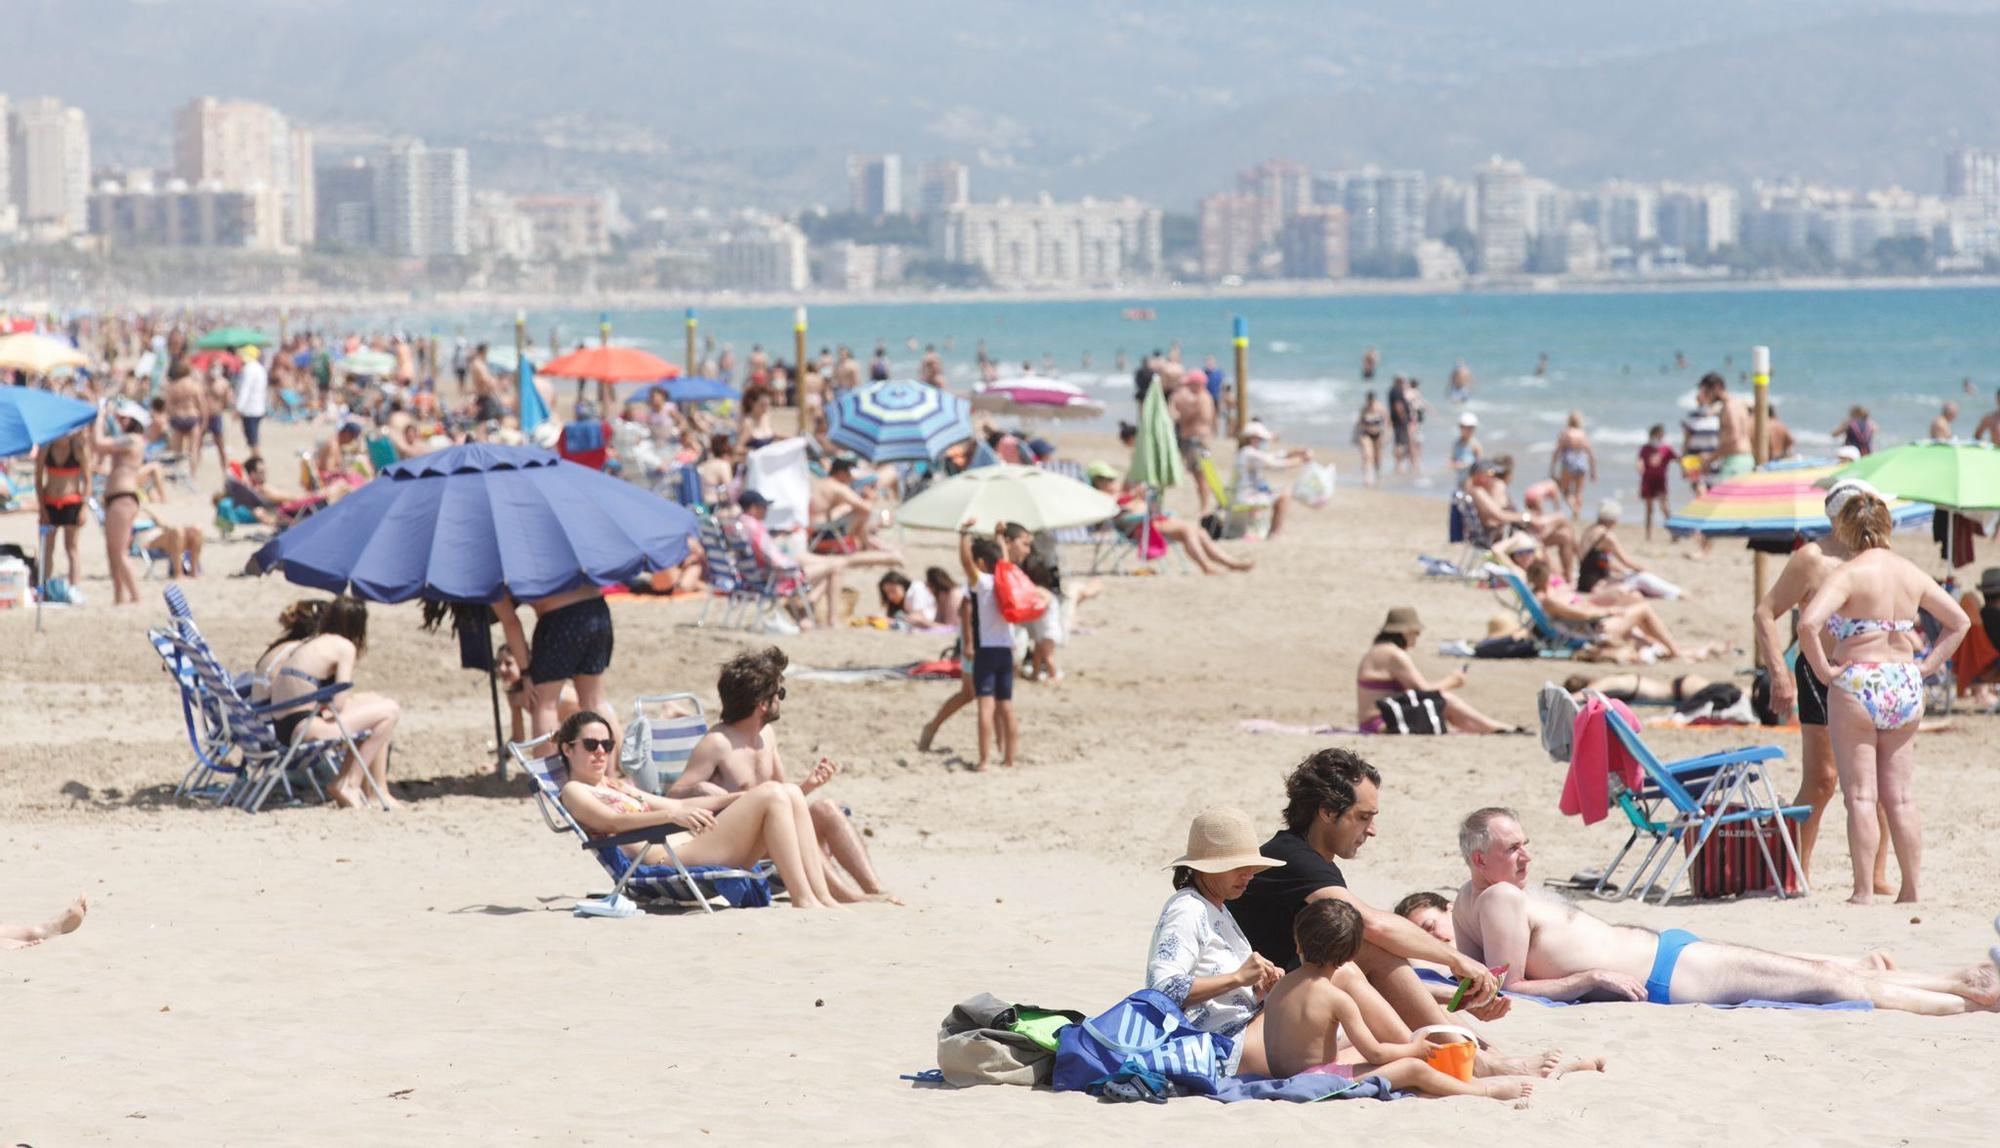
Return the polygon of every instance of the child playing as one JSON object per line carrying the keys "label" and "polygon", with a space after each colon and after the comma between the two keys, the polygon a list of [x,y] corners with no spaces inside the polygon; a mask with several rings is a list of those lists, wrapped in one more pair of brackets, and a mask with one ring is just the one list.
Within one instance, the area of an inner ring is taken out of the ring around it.
{"label": "child playing", "polygon": [[1649,542],[1652,537],[1654,509],[1656,501],[1663,521],[1670,515],[1668,484],[1668,475],[1678,453],[1664,442],[1665,429],[1663,424],[1655,424],[1648,430],[1648,440],[1638,451],[1638,468],[1640,476],[1640,494],[1645,506],[1645,537]]}
{"label": "child playing", "polygon": [[[1349,964],[1363,936],[1360,912],[1346,902],[1330,898],[1309,902],[1295,918],[1294,937],[1302,964],[1272,987],[1263,1009],[1265,1046],[1271,1074],[1276,1078],[1317,1071],[1354,1078],[1376,1075],[1394,1087],[1436,1096],[1483,1096],[1496,1099],[1526,1099],[1533,1091],[1533,1082],[1517,1077],[1488,1077],[1465,1081],[1431,1067],[1424,1059],[1428,1048],[1422,1041],[1379,1042],[1366,1024],[1352,996],[1339,985],[1341,980],[1360,973]],[[1333,1063],[1343,1034],[1366,1062],[1353,1066]]]}
{"label": "child playing", "polygon": [[996,538],[975,538],[968,532],[977,519],[969,518],[960,526],[960,562],[971,585],[973,646],[971,650],[974,692],[977,700],[979,729],[979,756],[975,771],[987,770],[997,729],[1004,766],[1014,766],[1018,740],[1018,725],[1012,702],[1014,675],[1012,631],[1000,609],[995,590],[993,570],[1004,554]]}

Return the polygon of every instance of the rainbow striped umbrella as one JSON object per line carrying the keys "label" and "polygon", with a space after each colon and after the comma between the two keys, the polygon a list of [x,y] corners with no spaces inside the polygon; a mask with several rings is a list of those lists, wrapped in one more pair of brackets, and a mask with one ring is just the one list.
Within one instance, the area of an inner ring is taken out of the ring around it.
{"label": "rainbow striped umbrella", "polygon": [[[1828,534],[1832,526],[1824,511],[1825,490],[1814,484],[1842,469],[1836,464],[1811,461],[1779,464],[1717,484],[1667,520],[1666,527],[1675,538],[1690,534],[1745,537],[1819,537]],[[1892,518],[1898,528],[1929,522],[1933,510],[1930,505],[1893,498],[1889,504]]]}
{"label": "rainbow striped umbrella", "polygon": [[829,439],[835,445],[845,447],[871,462],[900,461],[922,462],[934,459],[948,448],[973,436],[969,404],[962,398],[940,388],[910,381],[881,381],[841,393],[829,408]]}

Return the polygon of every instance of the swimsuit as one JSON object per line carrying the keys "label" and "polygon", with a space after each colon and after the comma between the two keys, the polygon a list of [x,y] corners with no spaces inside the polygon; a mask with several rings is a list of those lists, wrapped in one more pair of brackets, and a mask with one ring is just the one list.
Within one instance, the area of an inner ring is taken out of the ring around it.
{"label": "swimsuit", "polygon": [[1588,593],[1600,582],[1610,578],[1611,574],[1609,557],[1601,547],[1594,547],[1585,553],[1579,562],[1577,581],[1576,585],[1579,592]]}
{"label": "swimsuit", "polygon": [[602,597],[593,597],[539,615],[532,640],[528,678],[538,684],[565,681],[576,677],[602,675],[609,667],[613,650],[613,629],[610,611]]}
{"label": "swimsuit", "polygon": [[[1369,679],[1356,676],[1356,685],[1358,689],[1378,691],[1393,695],[1404,690],[1400,683],[1392,679]],[[1377,734],[1385,732],[1387,727],[1384,718],[1378,713],[1365,718],[1357,727],[1360,732],[1366,734]]]}
{"label": "swimsuit", "polygon": [[[315,706],[283,714],[274,718],[274,729],[278,740],[281,744],[290,745],[297,729],[305,722],[313,718],[319,711],[319,707]],[[335,680],[333,675],[321,678],[291,667],[281,667],[275,672],[279,675],[291,677],[311,684],[315,690],[322,689],[333,684]]]}
{"label": "swimsuit", "polygon": [[120,491],[107,494],[102,505],[107,509],[121,499],[130,499],[137,506],[140,501],[138,493],[130,491]]}
{"label": "swimsuit", "polygon": [[[79,488],[66,495],[38,495],[51,526],[75,526],[81,523],[81,512],[86,498]],[[61,464],[54,459],[52,450],[44,459],[44,473],[46,477],[81,479],[83,472],[73,448]]]}
{"label": "swimsuit", "polygon": [[1827,723],[1827,686],[1817,678],[1805,656],[1799,656],[1794,660],[1793,671],[1796,686],[1798,719],[1801,726],[1825,727]]}
{"label": "swimsuit", "polygon": [[1581,448],[1566,448],[1559,454],[1559,464],[1564,473],[1572,477],[1586,477],[1590,469],[1590,454]]}
{"label": "swimsuit", "polygon": [[1361,434],[1373,440],[1379,440],[1382,435],[1384,427],[1384,416],[1379,413],[1364,414],[1361,418]]}
{"label": "swimsuit", "polygon": [[[1924,692],[1921,668],[1915,662],[1856,662],[1848,665],[1829,685],[1854,697],[1864,708],[1877,729],[1883,731],[1895,730],[1920,718],[1924,708]],[[1911,633],[1916,628],[1913,620],[1851,619],[1835,614],[1827,621],[1827,628],[1837,641],[1868,633]]]}
{"label": "swimsuit", "polygon": [[1656,1004],[1671,1004],[1670,988],[1673,975],[1682,951],[1688,946],[1701,940],[1696,934],[1680,929],[1669,929],[1659,933],[1657,950],[1651,971],[1645,983],[1648,1002]]}

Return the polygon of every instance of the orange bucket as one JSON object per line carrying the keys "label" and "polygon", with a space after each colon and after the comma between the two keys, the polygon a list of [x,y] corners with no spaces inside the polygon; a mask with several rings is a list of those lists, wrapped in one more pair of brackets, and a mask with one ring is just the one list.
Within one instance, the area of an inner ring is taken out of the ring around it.
{"label": "orange bucket", "polygon": [[1476,1040],[1468,1030],[1453,1025],[1434,1025],[1423,1028],[1412,1034],[1414,1038],[1424,1043],[1427,1048],[1425,1060],[1428,1065],[1442,1073],[1464,1081],[1472,1080],[1477,1046]]}

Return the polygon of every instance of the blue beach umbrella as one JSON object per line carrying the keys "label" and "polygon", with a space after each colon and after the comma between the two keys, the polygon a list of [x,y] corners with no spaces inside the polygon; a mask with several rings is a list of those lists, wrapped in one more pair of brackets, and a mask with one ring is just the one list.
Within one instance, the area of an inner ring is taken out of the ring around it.
{"label": "blue beach umbrella", "polygon": [[288,581],[333,593],[348,592],[373,601],[392,603],[418,598],[444,602],[491,603],[504,591],[523,601],[551,595],[585,583],[610,584],[680,564],[688,555],[688,540],[699,529],[693,515],[682,506],[538,448],[469,444],[398,462],[347,497],[286,531],[257,552],[250,564],[258,572],[280,570]]}
{"label": "blue beach umbrella", "polygon": [[55,394],[43,389],[31,387],[0,386],[0,458],[18,455],[60,438],[90,423],[96,415],[96,408],[88,403]]}
{"label": "blue beach umbrella", "polygon": [[640,387],[627,398],[627,402],[648,402],[653,391],[664,392],[671,403],[693,403],[737,399],[740,393],[720,379],[696,377],[691,378],[675,378],[646,384]]}
{"label": "blue beach umbrella", "polygon": [[951,446],[972,436],[970,404],[943,389],[911,381],[884,381],[865,385],[839,395],[829,409],[829,438],[832,443],[852,451],[871,462],[931,460]]}

